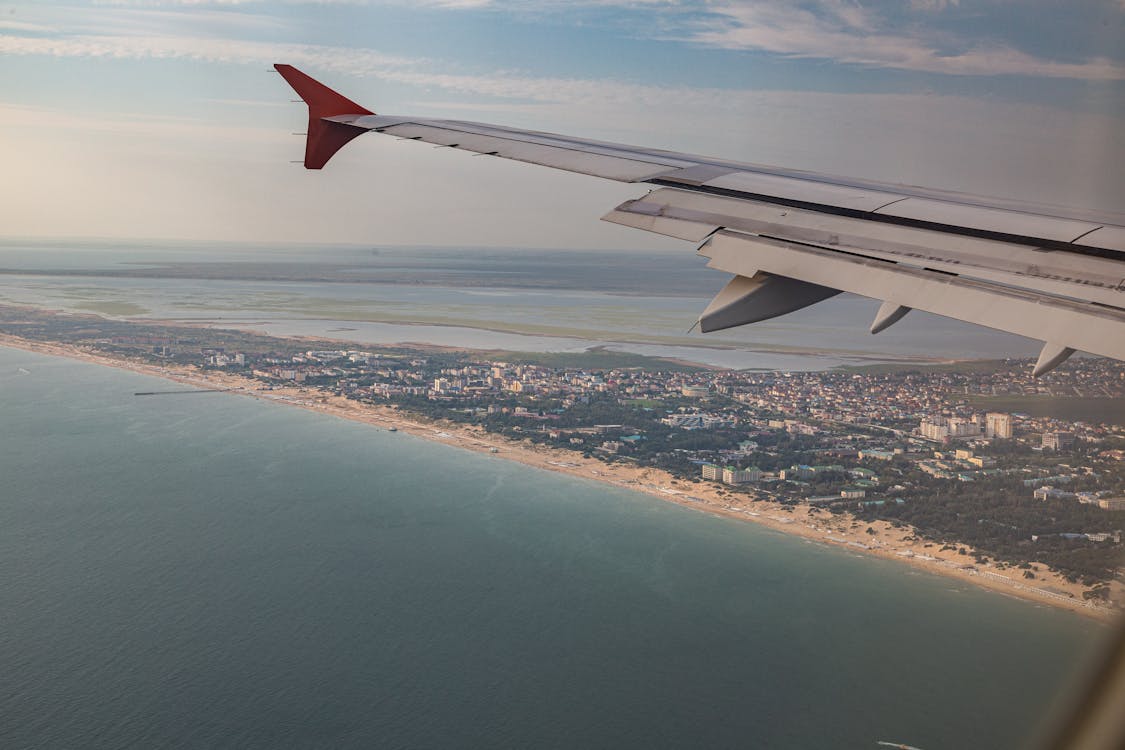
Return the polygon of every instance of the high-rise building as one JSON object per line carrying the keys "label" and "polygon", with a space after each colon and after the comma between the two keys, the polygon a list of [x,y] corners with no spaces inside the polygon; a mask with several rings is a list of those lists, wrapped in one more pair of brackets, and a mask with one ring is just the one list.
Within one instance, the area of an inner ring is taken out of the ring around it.
{"label": "high-rise building", "polygon": [[950,437],[957,438],[963,438],[980,436],[983,432],[983,426],[979,420],[979,416],[975,416],[971,418],[953,417],[948,420]]}
{"label": "high-rise building", "polygon": [[983,426],[978,417],[969,418],[959,417],[939,417],[924,419],[917,430],[922,437],[938,442],[944,442],[949,439],[962,439],[980,436],[983,432]]}
{"label": "high-rise building", "polygon": [[991,412],[986,414],[986,427],[985,436],[991,438],[996,438],[1007,439],[1012,437],[1012,423],[1010,414],[1004,413]]}
{"label": "high-rise building", "polygon": [[940,442],[945,441],[949,436],[949,428],[945,419],[927,419],[922,421],[919,428],[919,432],[921,436],[927,439]]}

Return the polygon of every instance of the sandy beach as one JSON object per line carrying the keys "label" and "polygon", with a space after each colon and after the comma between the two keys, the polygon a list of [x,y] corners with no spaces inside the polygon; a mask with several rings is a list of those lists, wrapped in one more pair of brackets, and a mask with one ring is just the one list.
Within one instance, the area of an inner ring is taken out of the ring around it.
{"label": "sandy beach", "polygon": [[66,357],[154,376],[198,388],[221,389],[240,395],[308,409],[401,432],[550,471],[559,472],[641,492],[700,511],[750,522],[818,544],[834,545],[861,554],[871,555],[1040,604],[1062,608],[1091,617],[1110,620],[1116,611],[1082,599],[1083,585],[1068,582],[1064,577],[1040,564],[1034,565],[1036,579],[1024,579],[1022,570],[975,562],[972,548],[967,556],[917,537],[909,527],[895,528],[884,521],[867,522],[804,505],[790,506],[753,499],[714,483],[681,480],[662,470],[617,463],[611,465],[566,449],[533,445],[530,441],[514,441],[485,432],[483,428],[426,420],[398,411],[396,407],[365,404],[302,387],[268,387],[256,380],[221,372],[197,370],[191,367],[164,367],[143,362],[113,358],[75,346],[37,342],[0,334],[0,345],[50,355]]}

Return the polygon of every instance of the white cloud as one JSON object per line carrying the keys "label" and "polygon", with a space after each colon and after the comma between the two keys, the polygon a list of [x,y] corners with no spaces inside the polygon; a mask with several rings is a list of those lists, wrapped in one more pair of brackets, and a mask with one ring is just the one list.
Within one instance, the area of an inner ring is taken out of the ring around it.
{"label": "white cloud", "polygon": [[[457,9],[474,9],[492,6],[496,0],[280,0],[285,5],[319,5],[388,6],[393,5],[415,7],[431,7]],[[268,5],[272,0],[94,0],[96,5],[148,8],[174,6],[235,6]]]}
{"label": "white cloud", "polygon": [[0,19],[0,31],[10,31],[38,33],[56,33],[60,30],[56,27],[44,24],[6,19]]}
{"label": "white cloud", "polygon": [[371,50],[334,48],[326,46],[247,41],[238,39],[173,36],[113,35],[81,35],[49,38],[0,35],[0,54],[17,55],[44,55],[58,57],[100,57],[121,59],[180,58],[219,63],[255,63],[288,62],[315,66],[324,69],[360,75],[376,70],[416,64],[417,60],[381,54]]}
{"label": "white cloud", "polygon": [[80,133],[102,133],[165,143],[190,139],[201,142],[258,143],[265,141],[290,144],[294,141],[288,133],[265,127],[219,125],[199,118],[168,116],[144,112],[121,112],[111,116],[86,114],[76,119],[68,111],[46,107],[5,104],[0,102],[0,118],[6,131],[33,130],[65,131]]}
{"label": "white cloud", "polygon": [[959,0],[910,0],[910,5],[914,10],[934,12],[946,10],[951,7],[957,7],[961,4]]}
{"label": "white cloud", "polygon": [[[861,6],[839,0],[820,0],[808,7],[778,0],[748,3],[719,0],[708,7],[717,17],[686,37],[699,44],[731,49],[752,49],[797,58],[825,59],[848,64],[954,75],[1022,75],[1043,77],[1100,80],[1125,80],[1125,64],[1105,58],[1095,58],[1080,62],[1060,62],[1024,53],[1001,42],[976,42],[969,46],[958,40],[945,39],[924,29],[890,30],[876,14]],[[923,5],[936,9],[938,3],[923,1]],[[944,51],[946,47],[956,48],[955,52]]]}
{"label": "white cloud", "polygon": [[[581,8],[604,7],[635,10],[634,34],[665,36],[709,47],[756,50],[790,58],[829,60],[850,65],[962,76],[1014,75],[1085,80],[1125,80],[1125,63],[1105,57],[1060,61],[1026,53],[999,39],[953,37],[921,24],[894,26],[873,7],[849,0],[756,0],[539,0],[286,0],[287,4],[335,4],[505,11],[509,13],[553,13],[555,17],[582,20]],[[262,12],[241,12],[219,7],[260,6],[262,0],[98,0],[119,7],[110,13],[95,9],[45,6],[24,25],[65,27],[85,42],[98,35],[115,38],[130,35],[156,36],[166,40],[177,37],[213,37],[217,39],[248,36],[253,31],[289,29],[289,20]],[[959,0],[909,0],[914,9],[927,15],[959,5]],[[353,60],[361,53],[350,49],[344,53]],[[182,6],[183,10],[159,10],[163,6]],[[1123,5],[1125,0],[1108,0]]]}
{"label": "white cloud", "polygon": [[206,103],[224,105],[238,107],[265,107],[269,108],[286,107],[288,103],[275,100],[234,99],[224,98],[206,98],[201,100]]}

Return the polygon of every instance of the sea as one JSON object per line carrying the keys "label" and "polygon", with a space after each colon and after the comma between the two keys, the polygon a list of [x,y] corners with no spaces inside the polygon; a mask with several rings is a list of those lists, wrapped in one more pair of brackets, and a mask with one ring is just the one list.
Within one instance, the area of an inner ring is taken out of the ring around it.
{"label": "sea", "polygon": [[751,748],[858,750],[893,741],[928,750],[1025,747],[1050,708],[1095,655],[1106,626],[1070,612],[1039,606],[895,564],[804,541],[748,523],[701,513],[648,496],[300,409],[220,392],[138,397],[135,392],[183,388],[145,375],[0,347],[0,748]]}

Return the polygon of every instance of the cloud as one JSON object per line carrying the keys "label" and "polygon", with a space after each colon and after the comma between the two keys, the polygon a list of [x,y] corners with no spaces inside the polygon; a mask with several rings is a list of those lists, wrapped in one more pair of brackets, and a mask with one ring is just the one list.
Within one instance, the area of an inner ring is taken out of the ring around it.
{"label": "cloud", "polygon": [[[748,92],[695,86],[674,87],[600,79],[531,76],[500,72],[486,75],[444,72],[431,60],[390,55],[372,49],[254,41],[227,38],[125,35],[82,35],[58,38],[0,35],[0,55],[37,55],[123,59],[185,59],[228,64],[265,64],[285,62],[310,69],[316,75],[331,72],[387,81],[422,88],[434,88],[478,98],[485,97],[513,103],[558,104],[581,105],[586,108],[620,109],[623,104],[653,110],[666,109],[669,102],[676,102],[677,109],[696,109],[714,112],[736,112],[746,105]],[[974,70],[985,67],[994,72],[1007,66],[1025,71],[1040,65],[1067,67],[1060,63],[1042,64],[1015,51],[999,50],[943,59],[948,69]],[[819,34],[818,30],[794,31],[784,38],[770,37],[770,44],[777,49],[794,50]],[[882,47],[882,55],[896,54],[919,62],[931,53],[889,43]],[[1102,72],[1105,78],[1125,79],[1125,70],[1107,61]],[[860,29],[867,20],[858,14],[847,22]],[[1082,66],[1088,75],[1093,63]],[[857,55],[855,61],[873,59]]]}
{"label": "cloud", "polygon": [[[387,55],[372,49],[204,38],[86,36],[60,39],[0,36],[0,54],[45,55],[120,59],[179,58],[217,63],[260,64],[289,61],[317,77],[329,72],[398,83],[414,89],[409,95],[417,102],[419,88],[458,94],[448,106],[439,105],[428,95],[419,109],[439,117],[454,110],[467,119],[493,119],[502,111],[509,125],[570,131],[616,140],[647,141],[663,147],[699,150],[701,130],[706,129],[706,149],[733,157],[788,163],[803,160],[802,152],[813,153],[808,145],[826,136],[807,122],[834,121],[841,131],[881,133],[884,139],[894,132],[935,133],[926,139],[929,144],[951,132],[966,137],[964,121],[984,130],[995,130],[995,122],[1006,122],[1005,132],[1014,137],[1017,122],[1051,123],[1050,132],[1067,134],[1085,131],[1075,123],[1086,115],[1045,107],[1008,105],[1000,114],[995,105],[960,97],[919,94],[866,94],[739,90],[689,86],[666,86],[602,79],[554,77],[499,73],[485,75],[445,72],[430,60]],[[799,164],[807,168],[849,172],[857,166],[842,158],[830,164],[817,159]],[[347,94],[382,111],[379,100],[367,101],[360,87],[349,87]],[[755,149],[768,142],[799,144],[760,155]],[[1114,118],[1095,132],[1115,132],[1121,120]],[[1050,151],[1050,139],[1043,137],[1038,147]],[[895,179],[893,172],[868,176]],[[751,131],[739,124],[755,122]],[[946,147],[956,150],[956,137]],[[1109,152],[1122,153],[1117,144]],[[241,106],[238,100],[223,103]]]}
{"label": "cloud", "polygon": [[159,115],[143,112],[122,112],[112,115],[86,115],[75,119],[67,109],[0,103],[0,119],[3,129],[12,132],[20,130],[37,131],[51,130],[84,133],[99,133],[136,138],[145,138],[164,143],[181,142],[186,138],[202,142],[245,143],[273,142],[291,144],[293,140],[288,133],[271,128],[218,124],[195,118]]}
{"label": "cloud", "polygon": [[0,54],[15,55],[44,55],[56,57],[84,57],[126,59],[191,59],[216,63],[267,63],[284,61],[313,66],[320,69],[361,75],[388,68],[417,64],[417,60],[382,54],[367,49],[343,49],[319,45],[292,44],[204,37],[120,35],[81,35],[53,38],[0,35]]}
{"label": "cloud", "polygon": [[[343,93],[382,111],[391,105],[435,117],[454,116],[821,171],[1033,200],[1118,209],[1125,194],[1125,173],[1112,169],[1125,153],[1125,131],[1121,119],[1084,110],[963,96],[726,89],[602,78],[472,70],[419,56],[390,55],[376,49],[266,41],[292,17],[211,7],[175,8],[183,0],[163,8],[59,8],[20,19],[46,28],[0,31],[0,54],[133,60],[174,59],[265,68],[271,62],[290,62],[317,76],[356,76]],[[298,131],[306,117],[281,80],[247,76],[232,87],[212,87],[218,99],[194,99],[191,118],[0,106],[0,152],[15,178],[0,186],[1,223],[7,232],[137,233],[203,237],[298,238],[404,242],[568,244],[601,245],[620,231],[620,244],[649,245],[652,238],[593,221],[599,214],[642,189],[374,136],[362,139],[324,173],[306,173],[290,162],[302,154]],[[603,6],[638,35],[657,27],[696,43],[766,51],[782,56],[973,75],[1056,66],[1045,74],[1096,77],[1090,60],[1065,68],[999,44],[963,43],[911,25],[921,15],[957,9],[934,2],[905,6],[896,26],[870,5],[838,0],[769,0],[752,5],[735,2],[575,0],[585,7]],[[505,10],[517,7],[509,0],[429,0],[430,8]],[[580,14],[561,0],[530,0],[522,7],[547,8],[567,23],[587,21],[597,13]],[[83,214],[62,228],[57,205],[78,206]],[[204,81],[230,71],[193,64],[191,74]],[[364,89],[379,80],[397,83],[369,101]],[[1105,61],[1101,77],[1122,79],[1118,63]],[[433,222],[435,204],[449,215]]]}
{"label": "cloud", "polygon": [[[687,33],[686,38],[698,44],[728,49],[758,50],[793,58],[824,59],[847,64],[961,76],[1014,75],[1093,80],[1125,80],[1125,64],[1105,58],[1094,58],[1079,62],[1064,62],[1033,56],[1000,41],[965,41],[950,35],[916,26],[896,28],[877,13],[863,6],[838,0],[821,0],[804,4],[767,0],[753,4],[720,0],[709,5],[711,18],[696,22],[696,31]],[[914,7],[930,11],[943,9],[957,3],[940,0],[915,0]]]}
{"label": "cloud", "polygon": [[0,19],[0,31],[10,31],[38,33],[56,33],[60,30],[53,26],[36,23],[5,19]]}
{"label": "cloud", "polygon": [[910,0],[910,5],[912,9],[919,11],[928,11],[933,12],[946,10],[951,7],[957,7],[961,4],[959,0]]}
{"label": "cloud", "polygon": [[237,99],[225,98],[205,98],[200,101],[210,104],[215,104],[238,107],[264,107],[271,108],[286,107],[288,103],[274,100]]}
{"label": "cloud", "polygon": [[[281,0],[285,5],[320,5],[387,6],[394,5],[412,7],[429,7],[459,9],[474,9],[492,6],[496,0]],[[271,0],[93,0],[98,5],[131,7],[138,8],[148,8],[174,6],[238,6],[267,5]]]}
{"label": "cloud", "polygon": [[315,72],[329,71],[363,77],[371,77],[419,87],[437,88],[464,94],[545,103],[562,102],[574,104],[618,103],[631,102],[641,105],[657,106],[670,99],[724,110],[732,95],[728,91],[694,87],[673,88],[590,79],[524,76],[515,74],[473,75],[441,72],[427,59],[387,55],[371,49],[199,37],[83,35],[60,38],[29,37],[0,35],[0,55],[45,55],[55,57],[129,59],[190,59],[215,63],[264,64],[283,62],[306,67]]}
{"label": "cloud", "polygon": [[[785,58],[824,60],[860,67],[892,69],[958,76],[1012,75],[1075,80],[1125,80],[1125,61],[1105,57],[1059,60],[1031,54],[1000,37],[986,37],[980,29],[958,33],[917,19],[919,15],[929,18],[960,6],[959,0],[910,0],[906,13],[885,3],[863,4],[847,0],[531,0],[286,0],[287,4],[381,6],[515,13],[580,23],[603,17],[590,14],[595,9],[615,9],[620,17],[613,23],[628,25],[630,34],[673,39],[714,48],[760,51]],[[88,8],[44,8],[38,23],[46,30],[50,24],[64,27],[90,47],[96,34],[113,40],[131,34],[159,37],[167,49],[172,38],[184,37],[184,47],[191,46],[193,37],[248,37],[256,31],[291,30],[285,17],[262,12],[240,12],[220,7],[265,6],[261,0],[99,0],[103,4],[123,6],[110,12]],[[367,62],[361,51],[345,50],[347,58]],[[316,63],[344,72],[343,67],[318,58]],[[1104,0],[1114,6],[1125,6],[1125,0]],[[1003,28],[990,28],[993,34],[1004,34]],[[170,6],[186,9],[160,10]],[[5,49],[19,46],[13,41]]]}

